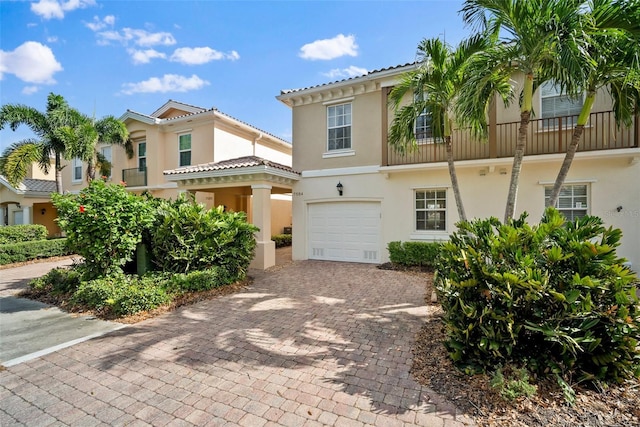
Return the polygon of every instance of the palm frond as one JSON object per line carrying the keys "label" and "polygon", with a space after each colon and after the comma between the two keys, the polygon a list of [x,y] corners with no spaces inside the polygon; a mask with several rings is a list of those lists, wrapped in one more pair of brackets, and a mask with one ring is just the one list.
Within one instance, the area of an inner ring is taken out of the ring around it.
{"label": "palm frond", "polygon": [[7,148],[3,153],[0,163],[0,172],[9,182],[12,186],[16,187],[19,183],[23,181],[28,174],[30,166],[34,163],[39,161],[42,150],[41,143],[36,140],[30,139],[14,143]]}

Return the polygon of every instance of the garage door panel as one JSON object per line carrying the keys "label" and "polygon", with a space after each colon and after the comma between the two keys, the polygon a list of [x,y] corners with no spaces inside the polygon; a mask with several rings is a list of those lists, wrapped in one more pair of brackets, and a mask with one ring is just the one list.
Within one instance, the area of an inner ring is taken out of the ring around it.
{"label": "garage door panel", "polygon": [[379,249],[380,241],[380,203],[368,202],[345,202],[309,205],[309,258],[316,259],[357,262],[379,263],[380,259]]}

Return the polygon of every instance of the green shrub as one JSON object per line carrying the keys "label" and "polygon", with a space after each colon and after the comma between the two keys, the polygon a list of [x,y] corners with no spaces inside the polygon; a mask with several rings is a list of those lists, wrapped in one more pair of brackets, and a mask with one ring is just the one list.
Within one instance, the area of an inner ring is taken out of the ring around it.
{"label": "green shrub", "polygon": [[168,303],[171,299],[163,287],[148,280],[142,280],[135,276],[127,276],[122,274],[92,280],[82,283],[78,288],[71,301],[72,305],[77,305],[100,311],[106,314],[111,313],[117,316],[129,315],[144,311],[151,310],[163,304]]}
{"label": "green shrub", "polygon": [[27,225],[13,225],[0,227],[0,245],[26,242],[31,241],[45,240],[47,238],[48,232],[44,225],[34,224],[29,224]]}
{"label": "green shrub", "polygon": [[70,294],[76,292],[81,283],[81,277],[80,273],[73,269],[63,268],[56,268],[51,270],[45,275],[30,281],[29,286],[40,291],[47,291],[53,294]]}
{"label": "green shrub", "polygon": [[193,196],[189,199],[182,196],[175,201],[162,200],[158,209],[157,219],[151,231],[152,243],[153,261],[162,271],[179,272],[185,273],[196,270],[205,270],[215,266],[223,268],[233,276],[243,278],[254,255],[256,243],[254,235],[258,228],[248,223],[244,213],[224,212],[222,207],[209,210],[202,205],[195,203]]}
{"label": "green shrub", "polygon": [[531,397],[535,395],[538,387],[530,383],[529,374],[527,370],[523,368],[517,369],[512,369],[506,377],[503,373],[503,369],[499,368],[494,373],[490,382],[491,386],[499,391],[501,396],[506,400],[512,401],[520,397]]}
{"label": "green shrub", "polygon": [[292,235],[290,234],[277,234],[279,235],[275,235],[271,236],[271,241],[272,239],[275,243],[276,248],[286,247],[292,245]]}
{"label": "green shrub", "polygon": [[155,210],[150,204],[141,197],[126,191],[123,185],[111,185],[99,180],[94,180],[78,194],[52,194],[52,198],[57,209],[59,217],[58,222],[62,230],[66,233],[69,246],[73,252],[83,256],[85,261],[84,270],[87,280],[120,273],[126,262],[132,259],[136,246],[142,239],[142,231],[153,223]]}
{"label": "green shrub", "polygon": [[230,284],[240,279],[234,275],[230,274],[224,268],[215,266],[205,270],[199,270],[186,273],[178,273],[169,275],[166,284],[167,290],[171,292],[179,292],[177,293],[196,291],[204,291]]}
{"label": "green shrub", "polygon": [[445,344],[451,357],[460,367],[470,371],[493,371],[496,366],[512,363],[542,375],[549,371],[565,389],[565,395],[570,398],[571,388],[564,379],[571,378],[580,381],[616,381],[640,375],[640,355],[638,345],[640,329],[640,308],[633,283],[638,280],[615,254],[621,238],[620,230],[604,227],[601,218],[589,216],[568,223],[556,209],[548,208],[539,226],[531,226],[526,223],[526,215],[502,225],[496,218],[460,223],[450,242],[443,244],[435,278],[436,289],[444,310],[447,333]]}
{"label": "green shrub", "polygon": [[435,262],[440,252],[442,243],[430,242],[406,242],[394,241],[388,243],[388,249],[391,262],[398,265],[405,266],[415,266],[431,268],[435,267]]}
{"label": "green shrub", "polygon": [[[0,245],[0,265],[9,264],[19,262],[23,262],[37,259],[68,255],[74,253],[66,246],[66,239],[56,239],[52,240],[42,240]],[[0,229],[5,228],[0,226]]]}

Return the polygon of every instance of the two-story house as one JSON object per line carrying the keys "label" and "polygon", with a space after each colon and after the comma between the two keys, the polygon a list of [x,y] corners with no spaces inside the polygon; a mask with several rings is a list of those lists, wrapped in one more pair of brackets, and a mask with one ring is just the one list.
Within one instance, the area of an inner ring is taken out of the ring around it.
{"label": "two-story house", "polygon": [[[149,115],[129,110],[119,118],[126,124],[133,145],[134,155],[130,158],[123,147],[104,145],[97,147],[113,166],[110,180],[125,183],[128,190],[137,193],[148,192],[157,197],[174,199],[182,192],[194,193],[197,201],[209,207],[223,206],[228,210],[246,212],[250,221],[261,229],[256,235],[258,244],[253,267],[266,268],[275,264],[275,244],[271,239],[272,232],[278,234],[291,227],[291,190],[293,182],[300,177],[291,167],[291,143],[228,115],[215,108],[206,109],[171,100]],[[86,185],[86,165],[76,159],[70,162],[64,176],[64,189],[76,193]]]}
{"label": "two-story house", "polygon": [[[445,147],[431,137],[428,120],[418,120],[418,149],[402,156],[386,143],[394,112],[388,102],[388,95],[402,73],[411,70],[414,65],[408,64],[370,72],[362,76],[302,89],[282,91],[277,98],[292,109],[293,133],[293,168],[302,174],[293,189],[293,258],[380,263],[389,260],[386,246],[389,241],[445,241],[454,230],[458,217],[447,167]],[[622,229],[624,235],[619,254],[630,260],[634,269],[640,268],[640,133],[637,117],[632,127],[617,128],[614,122],[609,95],[604,91],[598,97],[558,203],[558,208],[570,218],[586,214],[599,216],[609,225]],[[506,202],[519,120],[518,106],[506,108],[499,102],[495,102],[489,114],[489,137],[487,142],[473,141],[464,130],[456,130],[454,136],[454,154],[462,197],[468,218],[496,217],[502,218]],[[534,105],[536,117],[532,120],[520,180],[516,215],[526,211],[532,223],[540,219],[572,134],[574,117],[580,107],[549,85],[536,91]],[[514,76],[514,80],[522,82],[522,77]]]}

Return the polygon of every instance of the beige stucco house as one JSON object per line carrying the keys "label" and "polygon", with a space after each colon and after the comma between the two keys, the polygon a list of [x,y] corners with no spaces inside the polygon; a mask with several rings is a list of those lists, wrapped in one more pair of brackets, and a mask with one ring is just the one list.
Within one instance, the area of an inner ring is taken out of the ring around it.
{"label": "beige stucco house", "polygon": [[53,171],[46,175],[37,164],[33,164],[29,169],[26,177],[20,184],[15,187],[8,182],[4,177],[0,174],[0,226],[8,225],[35,224],[43,225],[47,228],[49,237],[59,236],[61,231],[56,222],[57,212],[51,201],[50,194],[56,191],[56,185]]}
{"label": "beige stucco house", "polygon": [[[291,188],[300,175],[291,168],[292,150],[290,143],[228,115],[215,108],[207,109],[171,100],[149,115],[129,110],[119,118],[127,125],[135,154],[130,159],[123,147],[102,145],[97,148],[113,163],[111,182],[125,182],[128,190],[138,193],[148,192],[157,197],[174,199],[182,192],[194,193],[197,201],[209,207],[223,206],[229,210],[246,212],[250,221],[261,229],[256,235],[258,246],[252,267],[265,268],[275,265],[275,244],[271,239],[272,234],[279,234],[292,225]],[[64,189],[75,193],[86,186],[86,165],[73,159],[64,170]]]}
{"label": "beige stucco house", "polygon": [[[444,144],[434,143],[427,120],[419,122],[417,151],[404,155],[397,154],[386,142],[393,114],[388,102],[388,93],[402,74],[415,66],[408,64],[370,72],[363,76],[302,89],[282,91],[276,98],[291,108],[293,125],[293,169],[301,173],[301,178],[293,187],[293,258],[380,263],[388,260],[387,244],[391,241],[444,241],[454,230],[458,217],[447,167]],[[600,216],[609,225],[622,229],[624,235],[619,254],[631,260],[634,270],[640,268],[640,134],[638,120],[629,128],[616,129],[607,92],[599,96],[559,201],[559,207],[568,217],[587,214]],[[518,106],[507,109],[497,101],[489,113],[490,125],[488,142],[474,142],[465,131],[455,131],[454,153],[462,196],[468,217],[503,217],[507,195],[519,118]],[[531,221],[538,221],[543,214],[546,194],[556,178],[573,128],[572,119],[580,107],[548,84],[536,92],[534,104],[536,117],[531,124],[520,181],[516,215],[526,211]],[[521,83],[522,77],[514,76]]]}

